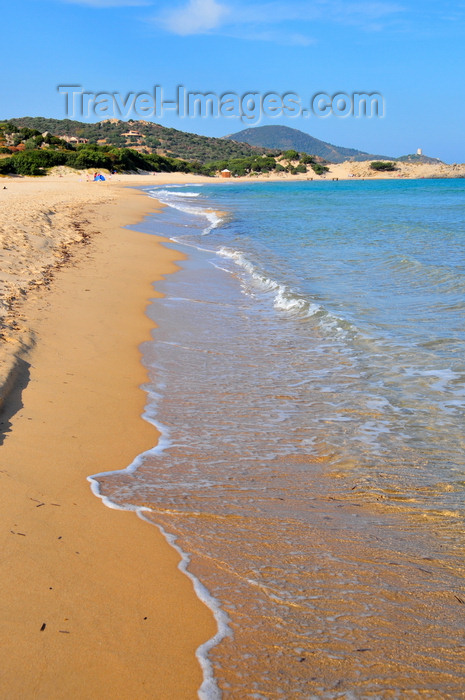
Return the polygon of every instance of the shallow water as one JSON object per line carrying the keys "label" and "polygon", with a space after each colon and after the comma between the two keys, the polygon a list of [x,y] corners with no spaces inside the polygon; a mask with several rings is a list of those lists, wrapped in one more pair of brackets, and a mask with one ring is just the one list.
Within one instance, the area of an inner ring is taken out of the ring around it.
{"label": "shallow water", "polygon": [[464,252],[465,183],[461,181],[373,182],[227,185],[152,189],[148,191],[170,206],[144,223],[146,231],[168,235],[189,257],[180,270],[156,286],[165,298],[155,300],[150,312],[159,327],[142,351],[150,375],[148,413],[163,428],[163,445],[139,457],[128,473],[98,477],[100,492],[122,507],[148,508],[144,515],[176,536],[179,546],[192,557],[189,570],[203,583],[229,616],[231,633],[209,653],[217,683],[224,698],[462,697],[465,654],[463,573],[464,455],[463,451],[465,275]]}

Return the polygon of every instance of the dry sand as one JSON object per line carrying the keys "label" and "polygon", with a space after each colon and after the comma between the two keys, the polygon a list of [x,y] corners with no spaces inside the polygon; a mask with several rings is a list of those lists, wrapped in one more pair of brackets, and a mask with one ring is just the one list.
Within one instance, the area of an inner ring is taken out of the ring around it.
{"label": "dry sand", "polygon": [[[156,430],[140,418],[146,397],[139,387],[145,380],[137,345],[149,337],[151,323],[144,313],[148,298],[154,295],[150,282],[175,268],[173,251],[164,248],[157,238],[118,228],[123,224],[136,223],[153,203],[135,190],[118,189],[114,184],[96,191],[100,184],[44,180],[12,180],[2,192],[0,225],[9,249],[2,251],[2,274],[11,289],[26,292],[7,311],[10,340],[2,345],[17,348],[33,334],[36,344],[19,362],[15,390],[6,397],[3,415],[4,442],[0,449],[1,568],[0,637],[1,641],[0,696],[9,700],[36,698],[117,698],[122,700],[195,698],[203,677],[194,650],[217,631],[212,614],[196,597],[190,580],[177,569],[179,557],[155,528],[131,514],[106,508],[92,495],[86,477],[97,471],[125,468],[139,452],[157,444]],[[55,277],[52,285],[30,285],[41,278],[41,264]],[[90,239],[89,246],[69,242],[76,238],[76,221]],[[58,270],[47,267],[54,262],[66,263]]]}
{"label": "dry sand", "polygon": [[[308,180],[323,181],[361,179],[379,180],[384,179],[400,179],[461,178],[465,178],[465,164],[455,164],[451,165],[445,164],[404,163],[396,162],[396,170],[382,172],[371,169],[370,162],[353,162],[348,161],[337,164],[329,164],[328,171],[321,175],[315,174],[309,165],[307,173],[294,175],[287,173],[274,173],[264,174],[259,177],[253,176],[234,178],[234,181],[252,180],[285,181]],[[298,166],[298,161],[293,164]]]}
{"label": "dry sand", "polygon": [[[82,244],[88,243],[97,230],[95,219],[101,203],[116,204],[122,186],[171,182],[212,181],[208,179],[180,174],[145,176],[131,176],[119,175],[108,181],[96,183],[86,181],[85,175],[67,171],[68,175],[42,178],[0,178],[0,406],[3,399],[15,357],[34,343],[34,330],[24,317],[24,300],[40,287],[48,286],[59,268],[68,261],[71,254],[75,256]],[[103,215],[107,221],[112,214],[110,209],[108,214]]]}
{"label": "dry sand", "polygon": [[370,166],[370,162],[362,162],[358,163],[348,162],[330,165],[329,171],[326,175],[326,179],[330,179],[334,177],[342,180],[354,178],[373,179],[396,179],[400,178],[415,179],[444,178],[450,178],[465,177],[465,164],[457,164],[449,165],[441,163],[435,164],[396,162],[396,171],[388,172],[384,172],[374,171]]}

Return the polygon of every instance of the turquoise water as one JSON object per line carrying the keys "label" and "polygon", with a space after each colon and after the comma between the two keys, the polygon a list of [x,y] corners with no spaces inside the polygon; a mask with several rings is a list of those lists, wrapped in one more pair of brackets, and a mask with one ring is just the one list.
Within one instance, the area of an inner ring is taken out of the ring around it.
{"label": "turquoise water", "polygon": [[416,697],[419,691],[426,697],[456,697],[463,684],[463,602],[465,338],[465,182],[461,180],[414,181],[254,183],[149,188],[146,193],[168,204],[163,213],[145,221],[145,231],[165,235],[188,256],[180,270],[156,286],[165,296],[154,301],[150,312],[159,327],[142,351],[150,375],[147,414],[163,430],[163,441],[157,448],[137,458],[127,474],[99,477],[101,492],[123,507],[147,508],[146,516],[172,533],[191,558],[190,571],[207,587],[229,619],[229,633],[209,654],[217,686],[209,697],[242,698]]}
{"label": "turquoise water", "polygon": [[[291,336],[302,361],[302,380],[306,382],[305,355],[317,341],[319,353],[333,352],[344,358],[351,371],[341,374],[338,360],[317,377],[326,421],[333,421],[333,432],[324,427],[325,439],[342,453],[341,458],[356,458],[358,473],[388,499],[406,499],[420,508],[462,512],[464,479],[465,325],[465,183],[461,180],[426,181],[340,183],[258,184],[203,188],[172,188],[159,195],[167,202],[184,210],[212,207],[229,212],[216,228],[176,236],[176,240],[216,251],[218,259],[209,261],[239,278],[243,293],[254,299],[278,336]],[[389,472],[377,479],[371,461],[380,461]],[[415,460],[415,470],[409,471],[404,459]],[[316,433],[323,419],[313,417]]]}

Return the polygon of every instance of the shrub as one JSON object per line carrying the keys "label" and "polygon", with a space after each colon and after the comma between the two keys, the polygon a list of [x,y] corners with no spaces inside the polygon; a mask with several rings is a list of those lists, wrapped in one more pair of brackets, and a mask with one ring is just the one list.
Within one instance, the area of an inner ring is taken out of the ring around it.
{"label": "shrub", "polygon": [[25,151],[13,156],[12,161],[15,173],[22,175],[41,175],[45,174],[45,169],[53,166],[66,164],[67,158],[67,154],[62,152],[45,150],[36,150],[34,151]]}
{"label": "shrub", "polygon": [[397,170],[397,169],[394,163],[389,161],[374,161],[370,163],[370,167],[372,170],[379,171],[393,171]]}
{"label": "shrub", "polygon": [[147,157],[135,150],[128,148],[121,149],[111,149],[108,153],[108,157],[110,158],[113,165],[117,170],[135,171],[140,170],[152,170],[147,160]]}
{"label": "shrub", "polygon": [[81,169],[89,168],[104,169],[110,169],[112,166],[112,162],[106,153],[91,147],[89,148],[83,148],[71,153],[67,154],[66,159],[66,164],[72,168]]}
{"label": "shrub", "polygon": [[313,170],[317,175],[321,175],[328,171],[329,169],[328,167],[323,165],[320,163],[312,163],[311,166]]}
{"label": "shrub", "polygon": [[315,162],[315,157],[311,155],[307,154],[302,154],[300,157],[300,163],[305,164],[311,164]]}
{"label": "shrub", "polygon": [[282,155],[284,159],[288,160],[289,161],[298,160],[299,158],[299,154],[296,150],[292,149],[289,150],[285,151],[284,151]]}
{"label": "shrub", "polygon": [[21,158],[18,156],[13,159],[13,163],[14,171],[18,174],[28,176],[37,176],[46,175],[46,170],[33,160],[26,158]]}
{"label": "shrub", "polygon": [[152,154],[145,156],[145,159],[148,165],[147,165],[146,169],[150,169],[156,172],[172,172],[175,170],[175,166],[173,164],[173,160],[156,154]]}
{"label": "shrub", "polygon": [[145,140],[145,144],[151,148],[155,148],[161,145],[161,143],[159,139],[154,136],[147,136]]}
{"label": "shrub", "polygon": [[10,134],[19,132],[19,128],[15,125],[9,122],[2,122],[1,121],[0,126],[5,132]]}
{"label": "shrub", "polygon": [[3,175],[15,172],[14,170],[13,163],[13,158],[7,158],[3,159],[0,159],[0,174]]}

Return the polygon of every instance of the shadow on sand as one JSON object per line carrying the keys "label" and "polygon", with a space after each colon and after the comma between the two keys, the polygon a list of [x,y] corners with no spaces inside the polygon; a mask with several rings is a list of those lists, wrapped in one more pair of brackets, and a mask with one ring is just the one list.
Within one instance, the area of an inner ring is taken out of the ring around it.
{"label": "shadow on sand", "polygon": [[16,413],[23,407],[22,394],[29,382],[30,376],[30,364],[22,359],[18,359],[14,369],[10,376],[4,396],[1,400],[0,409],[0,445],[2,445],[7,435],[11,430],[11,420]]}

